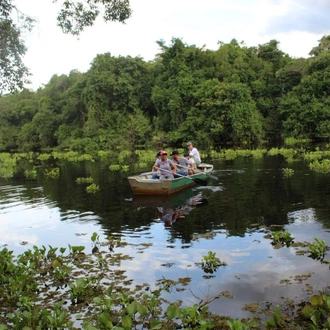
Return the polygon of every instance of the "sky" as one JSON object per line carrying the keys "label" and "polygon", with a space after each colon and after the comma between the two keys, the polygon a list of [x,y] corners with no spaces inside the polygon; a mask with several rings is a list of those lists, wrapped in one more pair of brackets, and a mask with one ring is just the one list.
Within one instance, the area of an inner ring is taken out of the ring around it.
{"label": "sky", "polygon": [[131,0],[132,16],[126,24],[116,23],[104,23],[100,18],[93,27],[87,28],[78,38],[70,35],[64,35],[56,23],[56,18],[61,0],[55,5],[52,0],[15,0],[17,7],[24,13],[31,16],[37,20],[35,28],[30,34],[25,35],[25,44],[29,48],[23,60],[32,74],[30,78],[32,84],[27,87],[35,90],[48,82],[53,75],[69,74],[70,70],[88,71],[90,64],[97,54],[110,53],[114,56],[140,56],[146,61],[154,59],[159,49],[155,41],[163,39],[169,46],[173,37],[182,39],[184,43],[214,50],[218,48],[218,41],[229,43],[233,38],[249,47],[267,43],[273,39],[279,40],[279,49],[293,57],[307,57],[311,49],[316,46],[323,35],[330,34],[330,0],[172,0]]}

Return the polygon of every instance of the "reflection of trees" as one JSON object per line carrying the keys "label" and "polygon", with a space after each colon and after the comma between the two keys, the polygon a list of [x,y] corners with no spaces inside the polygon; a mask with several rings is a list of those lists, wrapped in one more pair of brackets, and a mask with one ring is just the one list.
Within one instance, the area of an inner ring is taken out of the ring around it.
{"label": "reflection of trees", "polygon": [[[330,227],[329,209],[330,205],[330,190],[329,177],[309,171],[307,164],[300,162],[287,163],[281,156],[259,159],[238,158],[233,161],[224,161],[215,165],[219,181],[210,181],[211,185],[219,185],[224,189],[214,192],[208,188],[200,190],[198,186],[194,189],[189,189],[178,195],[159,198],[153,197],[146,199],[138,198],[128,201],[133,195],[127,180],[127,173],[110,172],[99,163],[69,163],[62,161],[52,165],[60,167],[61,175],[59,179],[48,179],[43,176],[43,167],[38,168],[38,177],[37,182],[20,179],[11,180],[7,184],[21,184],[25,187],[20,192],[21,199],[32,204],[45,197],[59,208],[62,214],[72,210],[82,213],[89,211],[95,213],[99,218],[99,223],[109,235],[113,233],[120,234],[123,229],[131,232],[145,230],[154,222],[157,207],[171,207],[175,209],[182,209],[190,198],[202,191],[203,196],[209,200],[207,205],[197,206],[189,211],[169,229],[169,242],[175,242],[178,238],[183,243],[190,243],[194,234],[202,234],[216,230],[224,230],[229,235],[243,236],[247,233],[257,229],[256,224],[268,226],[273,225],[285,225],[291,220],[287,218],[287,213],[302,209],[313,208],[317,217],[326,228]],[[78,185],[75,181],[76,177],[92,176],[96,184],[100,185],[100,191],[96,194],[88,194],[85,190],[86,185]],[[282,170],[286,166],[294,169],[295,173],[290,179],[284,178]],[[40,185],[42,189],[34,189]],[[6,198],[2,193],[1,198]]]}

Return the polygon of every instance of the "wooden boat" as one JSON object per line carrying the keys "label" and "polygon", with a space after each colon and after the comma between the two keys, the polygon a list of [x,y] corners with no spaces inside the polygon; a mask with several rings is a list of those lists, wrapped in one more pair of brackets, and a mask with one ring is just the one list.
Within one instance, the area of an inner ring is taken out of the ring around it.
{"label": "wooden boat", "polygon": [[204,163],[199,164],[195,174],[188,176],[182,176],[178,178],[167,180],[152,179],[152,174],[151,172],[133,176],[128,177],[129,182],[133,191],[137,195],[169,195],[177,192],[197,184],[206,185],[207,174],[213,170],[213,165]]}

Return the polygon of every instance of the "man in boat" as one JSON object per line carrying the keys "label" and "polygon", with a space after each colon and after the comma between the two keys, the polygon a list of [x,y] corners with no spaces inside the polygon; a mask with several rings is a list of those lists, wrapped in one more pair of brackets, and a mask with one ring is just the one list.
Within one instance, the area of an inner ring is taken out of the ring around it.
{"label": "man in boat", "polygon": [[175,174],[177,170],[176,165],[172,160],[167,159],[167,152],[163,150],[163,151],[160,152],[160,159],[156,161],[152,169],[154,171],[160,170],[160,180],[169,179],[173,179]]}
{"label": "man in boat", "polygon": [[194,160],[196,164],[197,167],[201,162],[201,160],[199,152],[193,145],[192,142],[188,142],[187,145],[188,151],[189,149],[189,154]]}
{"label": "man in boat", "polygon": [[195,173],[196,165],[195,161],[194,160],[190,155],[189,152],[185,152],[183,156],[185,157],[183,158],[186,158],[189,164],[189,167],[188,174],[191,175]]}
{"label": "man in boat", "polygon": [[173,150],[171,154],[172,158],[179,170],[176,172],[178,175],[175,174],[174,177],[186,176],[188,175],[189,167],[189,163],[187,159],[183,157],[180,157],[179,153],[177,150]]}

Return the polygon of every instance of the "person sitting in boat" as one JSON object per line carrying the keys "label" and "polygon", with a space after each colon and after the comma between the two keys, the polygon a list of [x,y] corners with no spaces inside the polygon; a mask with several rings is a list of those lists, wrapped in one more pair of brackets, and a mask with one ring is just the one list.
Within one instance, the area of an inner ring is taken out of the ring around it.
{"label": "person sitting in boat", "polygon": [[189,154],[189,152],[185,152],[184,154],[184,158],[186,158],[189,164],[189,167],[188,174],[191,175],[195,173],[196,165],[195,161],[194,160]]}
{"label": "person sitting in boat", "polygon": [[188,142],[187,145],[187,147],[189,151],[190,156],[193,158],[196,164],[197,167],[201,162],[201,160],[199,152],[193,145],[192,142]]}
{"label": "person sitting in boat", "polygon": [[[153,171],[152,178],[153,179],[159,179],[160,175],[160,174],[159,170],[155,171],[154,172],[154,167],[152,167],[152,173]],[[154,164],[154,166],[159,159],[160,161],[160,153],[162,151],[157,152],[156,156],[156,160]]]}
{"label": "person sitting in boat", "polygon": [[159,168],[160,172],[160,180],[169,179],[173,179],[175,174],[177,170],[175,163],[167,158],[167,152],[163,150],[163,151],[160,152],[160,159],[156,161],[156,162],[153,167],[153,171],[157,171]]}
{"label": "person sitting in boat", "polygon": [[179,170],[178,169],[175,175],[174,173],[174,177],[176,178],[182,176],[187,176],[188,174],[189,167],[189,163],[187,159],[183,157],[180,157],[179,153],[177,150],[173,150],[171,154],[172,158]]}

